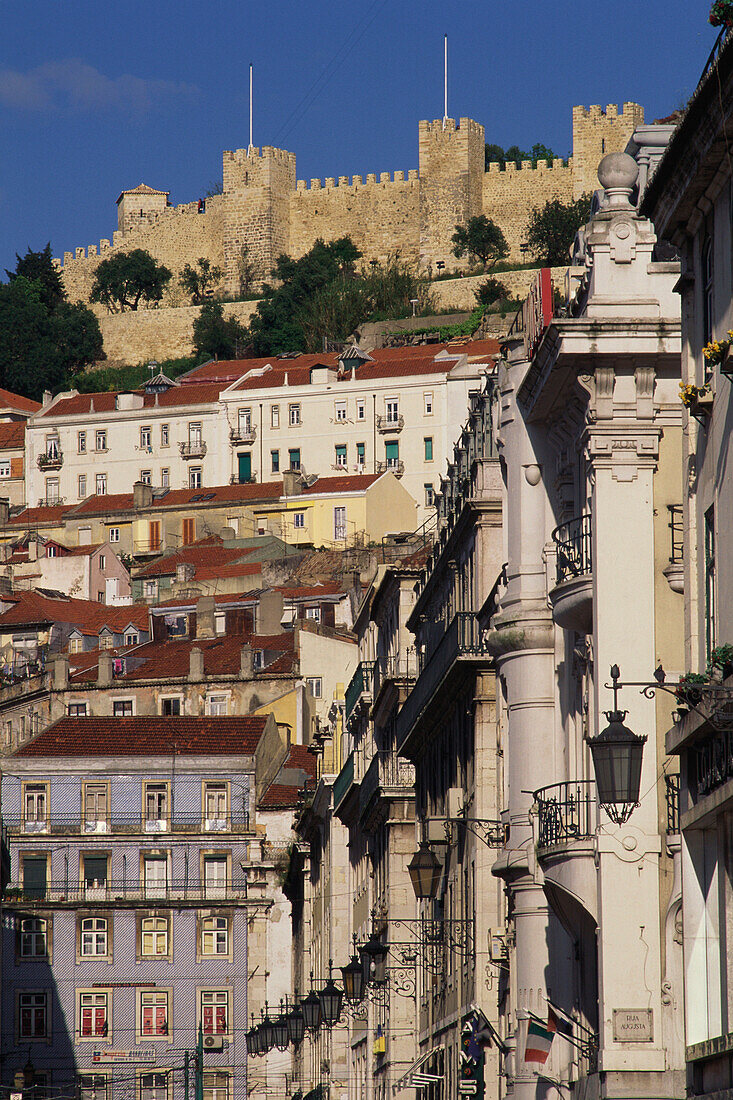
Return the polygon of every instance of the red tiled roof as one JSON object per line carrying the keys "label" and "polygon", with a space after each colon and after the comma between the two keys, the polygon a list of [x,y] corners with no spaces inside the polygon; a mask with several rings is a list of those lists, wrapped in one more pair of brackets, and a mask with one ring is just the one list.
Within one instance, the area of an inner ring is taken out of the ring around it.
{"label": "red tiled roof", "polygon": [[263,732],[267,717],[250,715],[238,717],[178,717],[146,716],[115,718],[62,718],[15,753],[15,757],[39,757],[108,756],[113,757],[152,756],[253,754]]}
{"label": "red tiled roof", "polygon": [[26,526],[33,524],[41,524],[48,525],[58,523],[69,512],[73,511],[73,506],[61,505],[49,505],[26,509],[9,519],[9,524],[13,525]]}
{"label": "red tiled roof", "polygon": [[[372,474],[362,474],[360,475],[345,475],[319,478],[313,485],[303,488],[302,495],[306,496],[322,494],[333,494],[364,491],[372,485],[382,475]],[[288,498],[291,502],[293,498]]]}
{"label": "red tiled roof", "polygon": [[223,579],[257,575],[262,572],[262,562],[256,562],[250,563],[242,562],[218,566],[214,565],[196,566],[195,575],[195,581],[202,581],[220,578]]}
{"label": "red tiled roof", "polygon": [[231,564],[251,554],[255,547],[240,548],[232,547],[216,536],[182,548],[174,553],[166,555],[137,570],[136,577],[146,577],[175,575],[178,564],[188,564],[197,567],[211,568]]}
{"label": "red tiled roof", "polygon": [[315,777],[317,769],[316,760],[314,756],[309,750],[307,746],[301,745],[291,745],[288,757],[283,765],[283,768],[292,768],[299,767],[311,776]]}
{"label": "red tiled roof", "polygon": [[0,422],[0,449],[22,449],[24,446],[26,426],[26,420]]}
{"label": "red tiled roof", "polygon": [[285,599],[290,599],[294,600],[303,599],[315,599],[321,597],[326,597],[337,596],[342,597],[346,594],[342,586],[337,583],[327,583],[308,586],[275,586],[277,591],[281,592]]}
{"label": "red tiled roof", "polygon": [[[218,401],[219,394],[224,387],[224,383],[208,383],[200,385],[174,386],[167,390],[158,394],[148,394],[137,391],[143,398],[143,408],[188,406],[199,404],[211,404]],[[61,398],[45,411],[41,412],[41,416],[55,418],[60,416],[87,415],[92,411],[92,402],[94,413],[113,413],[116,409],[117,391],[104,391],[96,393],[83,393]]]}
{"label": "red tiled roof", "polygon": [[287,809],[296,807],[299,800],[299,795],[301,788],[296,785],[289,785],[272,783],[259,801],[258,806],[259,809]]}
{"label": "red tiled roof", "polygon": [[[257,603],[261,597],[262,589],[258,588],[236,593],[226,593],[212,594],[216,604],[233,605],[240,603]],[[195,609],[199,597],[187,598],[177,596],[164,601],[160,601],[151,607],[151,613],[154,614],[177,608],[191,607]]]}
{"label": "red tiled roof", "polygon": [[[141,510],[147,513],[158,509],[177,508],[193,504],[206,504],[214,506],[224,503],[256,502],[280,498],[282,491],[282,482],[264,482],[207,487],[196,489],[187,488],[169,491],[162,496],[154,497],[151,505]],[[92,495],[73,509],[73,516],[134,511],[132,493],[118,494]]]}
{"label": "red tiled roof", "polygon": [[13,606],[0,614],[0,631],[16,626],[54,622],[61,622],[78,627],[81,632],[88,635],[97,634],[106,625],[116,633],[123,631],[129,623],[141,630],[148,630],[149,612],[146,604],[110,606],[92,601],[77,599],[66,599],[47,597],[36,591],[13,593]]}
{"label": "red tiled roof", "polygon": [[35,401],[20,395],[14,393],[4,388],[0,388],[0,408],[7,408],[14,409],[25,412],[34,413],[41,409],[41,404]]}

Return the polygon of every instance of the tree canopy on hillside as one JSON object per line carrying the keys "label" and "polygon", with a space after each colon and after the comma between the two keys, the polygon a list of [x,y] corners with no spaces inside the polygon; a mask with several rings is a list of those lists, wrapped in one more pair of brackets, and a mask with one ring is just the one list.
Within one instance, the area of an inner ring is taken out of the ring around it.
{"label": "tree canopy on hillside", "polygon": [[90,301],[104,304],[113,312],[136,311],[141,303],[160,301],[165,287],[172,277],[170,270],[158,262],[144,249],[135,249],[127,253],[119,252],[98,264],[90,296]]}
{"label": "tree canopy on hillside", "polygon": [[492,266],[508,255],[509,249],[502,230],[489,218],[483,214],[469,219],[466,225],[456,225],[452,238],[454,255],[460,258],[466,253],[481,262],[485,269],[487,265]]}
{"label": "tree canopy on hillside", "polygon": [[531,252],[537,261],[548,266],[561,266],[569,264],[569,252],[578,229],[587,222],[590,215],[591,195],[585,195],[577,200],[565,203],[558,199],[548,200],[543,207],[534,210],[527,224],[526,236]]}
{"label": "tree canopy on hillside", "polygon": [[535,167],[540,160],[551,162],[559,157],[553,150],[542,143],[535,143],[529,152],[524,151],[518,145],[513,145],[504,150],[499,144],[487,143],[485,147],[485,166],[487,170],[490,163],[497,162],[504,168],[508,162],[519,163],[530,160]]}

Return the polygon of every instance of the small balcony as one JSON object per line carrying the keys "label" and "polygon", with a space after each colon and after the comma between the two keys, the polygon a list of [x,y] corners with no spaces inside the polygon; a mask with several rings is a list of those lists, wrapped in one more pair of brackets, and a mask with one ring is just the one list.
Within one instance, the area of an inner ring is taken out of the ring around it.
{"label": "small balcony", "polygon": [[61,469],[63,465],[63,452],[57,448],[53,448],[41,454],[37,458],[37,466],[41,471],[57,470]]}
{"label": "small balcony", "polygon": [[248,899],[248,882],[243,873],[232,881],[211,883],[191,882],[180,880],[147,882],[119,881],[95,881],[76,883],[52,881],[25,889],[19,884],[10,884],[5,888],[3,899],[5,906],[40,907],[58,906],[69,907],[121,903],[127,906],[138,904],[149,905],[153,900],[155,904],[196,905],[216,900],[217,904],[242,902]]}
{"label": "small balcony", "polygon": [[383,434],[400,432],[404,426],[404,417],[401,415],[395,416],[377,415],[376,420],[377,431]]}
{"label": "small balcony", "polygon": [[592,517],[586,513],[557,527],[552,534],[556,549],[556,584],[549,594],[555,622],[564,629],[576,630],[581,633],[591,633],[593,616],[592,536]]}
{"label": "small balcony", "polygon": [[360,819],[363,824],[370,825],[378,815],[380,802],[396,799],[414,798],[415,766],[392,751],[379,751],[374,755],[361,784],[359,797]]}
{"label": "small balcony", "polygon": [[251,445],[256,441],[257,433],[256,427],[249,425],[240,425],[239,427],[231,428],[229,433],[230,443],[235,446],[238,445]]}
{"label": "small balcony", "polygon": [[179,450],[182,458],[187,459],[201,459],[207,454],[207,445],[204,441],[195,439],[179,443]]}
{"label": "small balcony", "polygon": [[139,813],[121,813],[115,811],[111,814],[100,812],[86,814],[53,812],[43,815],[5,814],[4,821],[8,836],[14,839],[41,835],[61,837],[105,835],[118,837],[153,833],[164,834],[198,835],[216,833],[238,834],[250,832],[249,815],[245,812],[223,813],[210,817],[202,817],[201,813],[196,814],[175,812],[164,817],[153,817]]}
{"label": "small balcony", "polygon": [[404,462],[398,459],[388,459],[384,461],[378,461],[376,465],[378,474],[382,474],[388,471],[392,472],[398,478],[404,474]]}
{"label": "small balcony", "polygon": [[[382,701],[388,697],[392,697],[411,688],[418,676],[418,654],[414,648],[396,655],[384,656],[376,660],[373,667],[373,681],[372,690],[374,706],[374,713],[381,707]],[[396,689],[390,693],[390,688]]]}
{"label": "small balcony", "polygon": [[534,793],[539,812],[539,828],[538,847],[540,851],[570,842],[594,838],[596,828],[596,813],[595,782],[590,780],[580,780],[572,782],[565,782],[542,788]]}
{"label": "small balcony", "polygon": [[561,913],[566,913],[572,905],[580,905],[596,922],[598,905],[597,871],[595,865],[598,810],[594,780],[576,780],[552,785],[536,791],[534,795],[538,810],[537,855],[543,869],[547,891],[553,907]]}
{"label": "small balcony", "polygon": [[373,671],[374,667],[373,662],[360,662],[345,692],[345,718],[347,722],[357,706],[370,705],[372,700]]}
{"label": "small balcony", "polygon": [[356,777],[355,758],[355,753],[352,751],[347,758],[333,784],[333,813],[342,821],[348,820],[352,809],[358,804],[358,798],[359,782]]}
{"label": "small balcony", "polygon": [[669,563],[663,571],[671,590],[681,595],[684,591],[684,547],[683,524],[683,510],[682,505],[668,505],[669,520],[668,525],[670,533],[670,550]]}

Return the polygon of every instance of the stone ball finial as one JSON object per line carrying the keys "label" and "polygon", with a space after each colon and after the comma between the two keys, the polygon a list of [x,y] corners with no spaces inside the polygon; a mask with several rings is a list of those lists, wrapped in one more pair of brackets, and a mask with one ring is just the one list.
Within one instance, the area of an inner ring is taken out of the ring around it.
{"label": "stone ball finial", "polygon": [[599,181],[604,189],[609,190],[621,189],[629,192],[633,189],[638,177],[638,167],[636,161],[628,154],[621,152],[613,152],[604,156],[600,162],[597,173]]}

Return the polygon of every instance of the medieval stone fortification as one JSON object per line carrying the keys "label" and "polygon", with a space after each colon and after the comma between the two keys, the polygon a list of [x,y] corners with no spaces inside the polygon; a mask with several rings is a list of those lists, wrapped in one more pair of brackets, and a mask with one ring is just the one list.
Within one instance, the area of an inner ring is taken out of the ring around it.
{"label": "medieval stone fortification", "polygon": [[[223,193],[207,199],[202,213],[197,202],[169,206],[167,193],[144,185],[122,193],[118,200],[118,228],[110,241],[64,253],[62,271],[69,298],[88,300],[96,266],[113,251],[144,248],[178,275],[185,264],[204,256],[224,269],[226,294],[238,295],[243,247],[260,280],[268,278],[275,259],[281,252],[297,257],[308,251],[318,236],[327,240],[349,235],[367,259],[383,260],[396,251],[435,275],[438,260],[457,270],[462,266],[451,254],[451,237],[456,225],[484,212],[503,229],[514,261],[522,259],[521,248],[530,211],[555,197],[567,201],[597,188],[596,168],[604,153],[623,150],[636,127],[643,123],[643,107],[626,102],[620,112],[615,105],[573,108],[573,156],[568,162],[509,164],[484,166],[485,127],[470,119],[419,122],[419,170],[373,175],[297,181],[295,154],[269,146],[223,152]],[[163,304],[169,307],[188,304],[175,278]]]}

